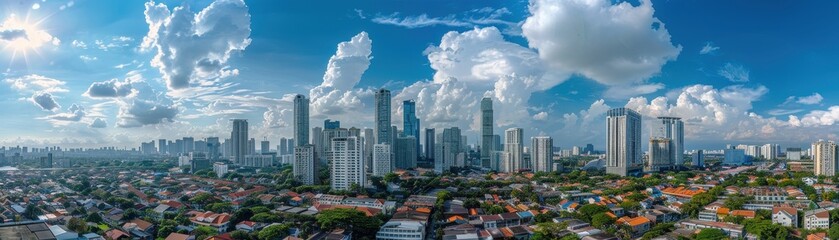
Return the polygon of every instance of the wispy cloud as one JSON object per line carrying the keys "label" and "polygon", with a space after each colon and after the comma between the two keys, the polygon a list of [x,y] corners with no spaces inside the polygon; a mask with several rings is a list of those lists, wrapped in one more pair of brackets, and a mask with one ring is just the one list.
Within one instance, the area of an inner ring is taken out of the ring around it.
{"label": "wispy cloud", "polygon": [[[490,7],[475,9],[458,14],[452,14],[444,16],[430,16],[426,13],[410,16],[403,16],[397,12],[385,15],[379,14],[370,20],[374,23],[397,26],[411,29],[418,28],[436,26],[463,27],[466,28],[481,26],[500,26],[504,30],[506,34],[520,34],[519,23],[513,21],[505,20],[504,17],[512,13],[506,8],[495,9]],[[360,10],[356,10],[361,18],[365,18]]]}
{"label": "wispy cloud", "polygon": [[718,74],[723,77],[733,82],[749,82],[749,70],[741,65],[731,63],[727,63],[718,70]]}
{"label": "wispy cloud", "polygon": [[699,53],[703,55],[713,53],[720,49],[720,47],[712,45],[714,44],[710,42],[708,42],[701,48]]}
{"label": "wispy cloud", "polygon": [[821,95],[818,93],[814,93],[813,95],[801,97],[798,97],[798,100],[795,102],[802,104],[809,105],[820,104],[823,99],[822,95]]}

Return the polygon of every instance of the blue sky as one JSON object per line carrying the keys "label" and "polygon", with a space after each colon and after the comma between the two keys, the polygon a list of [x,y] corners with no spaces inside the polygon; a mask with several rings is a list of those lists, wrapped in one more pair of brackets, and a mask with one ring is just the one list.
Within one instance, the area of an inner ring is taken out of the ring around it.
{"label": "blue sky", "polygon": [[[0,134],[1,145],[132,146],[158,138],[228,136],[230,118],[248,118],[253,138],[273,140],[291,135],[291,94],[302,93],[312,98],[312,126],[319,126],[325,117],[342,121],[344,126],[372,127],[372,90],[383,86],[394,91],[394,116],[401,116],[401,100],[415,99],[423,127],[460,127],[475,143],[478,100],[485,95],[496,99],[496,133],[511,127],[524,127],[526,137],[549,134],[561,148],[590,143],[603,146],[605,109],[628,106],[648,117],[677,116],[686,120],[687,148],[719,148],[728,143],[779,143],[783,146],[804,146],[818,138],[836,139],[835,121],[839,118],[835,89],[831,84],[839,75],[834,65],[839,57],[839,15],[834,12],[839,3],[824,1],[812,4],[711,1],[638,1],[622,2],[602,0],[464,1],[325,1],[315,4],[296,1],[248,1],[232,0],[170,1],[29,0],[4,2],[0,10],[1,63],[6,65],[0,90],[0,107],[7,112]],[[393,117],[396,126],[401,126],[401,117]]]}

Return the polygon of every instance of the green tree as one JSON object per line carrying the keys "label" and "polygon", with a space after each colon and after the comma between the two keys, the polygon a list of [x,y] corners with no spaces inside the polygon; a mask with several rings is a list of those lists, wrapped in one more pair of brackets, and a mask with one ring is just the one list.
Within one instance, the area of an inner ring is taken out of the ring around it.
{"label": "green tree", "polygon": [[395,173],[391,172],[384,175],[383,180],[388,183],[397,182],[395,181],[399,180],[399,176]]}
{"label": "green tree", "polygon": [[87,224],[83,219],[77,218],[73,217],[75,218],[72,218],[68,221],[67,228],[72,231],[76,232],[80,234],[83,234],[87,232]]}
{"label": "green tree", "polygon": [[695,239],[696,240],[717,240],[726,239],[729,237],[722,230],[718,229],[709,228],[705,228],[700,231],[697,235]]}
{"label": "green tree", "polygon": [[839,224],[833,224],[835,225],[831,226],[828,232],[828,235],[830,239],[839,239]]}
{"label": "green tree", "polygon": [[278,216],[269,212],[264,212],[266,213],[261,213],[253,215],[250,219],[250,220],[255,222],[270,223],[280,222],[283,220]]}
{"label": "green tree", "polygon": [[448,191],[444,190],[440,190],[442,191],[437,192],[436,196],[438,202],[443,202],[449,200],[451,200],[452,196],[452,194]]}
{"label": "green tree", "polygon": [[278,224],[276,225],[272,225],[265,228],[258,232],[258,236],[260,240],[278,240],[283,238],[289,235],[290,225],[288,224]]}
{"label": "green tree", "polygon": [[595,227],[596,228],[602,228],[614,223],[615,220],[611,217],[605,213],[598,213],[591,217],[591,225]]}
{"label": "green tree", "polygon": [[317,222],[321,229],[329,231],[340,228],[352,231],[353,238],[358,238],[374,236],[382,222],[379,218],[367,217],[363,212],[353,209],[329,209],[321,212],[316,218]]}
{"label": "green tree", "polygon": [[96,223],[100,223],[104,220],[101,217],[98,213],[91,213],[87,215],[85,219],[87,222]]}
{"label": "green tree", "polygon": [[609,207],[598,205],[592,204],[588,204],[581,207],[577,210],[578,215],[580,219],[587,222],[591,222],[591,217],[599,213],[604,213],[610,211]]}
{"label": "green tree", "polygon": [[196,236],[195,240],[196,239],[206,239],[206,238],[217,234],[218,232],[217,230],[211,227],[207,226],[200,226],[194,229],[192,234]]}

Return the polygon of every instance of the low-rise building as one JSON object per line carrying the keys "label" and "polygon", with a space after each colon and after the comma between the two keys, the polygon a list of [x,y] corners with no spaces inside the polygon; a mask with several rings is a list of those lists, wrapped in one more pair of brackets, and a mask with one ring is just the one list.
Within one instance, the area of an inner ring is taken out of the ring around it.
{"label": "low-rise building", "polygon": [[830,215],[828,210],[824,209],[815,209],[817,210],[806,211],[804,215],[804,228],[811,230],[814,229],[828,229],[830,226]]}
{"label": "low-rise building", "polygon": [[798,227],[798,216],[797,209],[790,207],[774,207],[772,215],[772,222],[778,224],[789,227]]}

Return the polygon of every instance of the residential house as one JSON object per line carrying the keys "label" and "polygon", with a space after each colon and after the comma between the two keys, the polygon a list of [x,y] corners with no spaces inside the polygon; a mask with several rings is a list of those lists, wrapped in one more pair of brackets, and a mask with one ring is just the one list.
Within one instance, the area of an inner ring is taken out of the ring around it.
{"label": "residential house", "polygon": [[797,209],[791,207],[785,206],[780,207],[774,207],[772,210],[772,222],[778,224],[789,227],[798,227],[798,216]]}
{"label": "residential house", "polygon": [[625,216],[620,218],[616,222],[616,224],[624,224],[628,225],[632,228],[633,236],[639,236],[645,234],[649,230],[651,226],[651,222],[648,218],[641,216],[633,218],[627,217],[629,216]]}
{"label": "residential house", "polygon": [[229,223],[231,216],[226,213],[215,213],[208,211],[203,213],[199,212],[191,212],[194,216],[190,218],[190,220],[194,226],[207,226],[212,227],[217,229],[219,233],[223,233],[227,231],[230,223]]}
{"label": "residential house", "polygon": [[708,228],[720,229],[730,237],[734,239],[738,239],[745,236],[745,232],[742,225],[718,222],[706,221],[693,219],[690,219],[679,222],[678,225],[692,230],[698,230]]}
{"label": "residential house", "polygon": [[830,215],[828,210],[824,209],[817,209],[815,210],[806,211],[804,215],[804,228],[809,230],[818,229],[828,229],[830,226]]}

